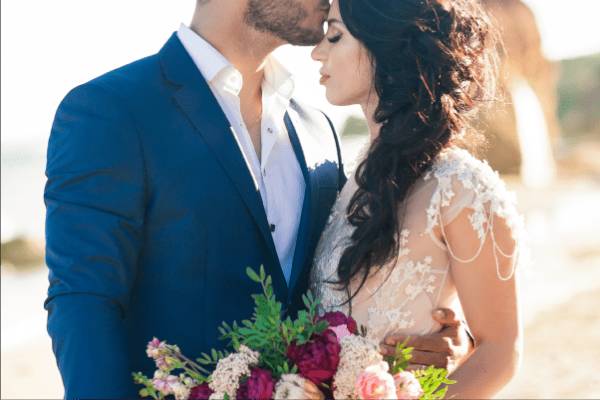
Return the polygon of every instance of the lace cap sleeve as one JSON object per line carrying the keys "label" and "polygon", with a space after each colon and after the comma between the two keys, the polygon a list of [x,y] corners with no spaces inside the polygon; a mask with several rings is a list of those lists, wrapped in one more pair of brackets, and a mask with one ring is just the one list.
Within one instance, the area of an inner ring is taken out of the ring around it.
{"label": "lace cap sleeve", "polygon": [[[478,258],[488,237],[492,243],[498,277],[502,280],[509,280],[514,273],[523,234],[523,221],[517,210],[515,195],[507,189],[497,172],[493,171],[487,163],[478,160],[465,150],[452,148],[441,153],[431,170],[424,177],[425,181],[435,179],[436,183],[427,212],[427,232],[435,242],[444,247],[452,259],[465,263],[472,262]],[[444,228],[458,217],[464,209],[470,209],[469,222],[479,241],[479,246],[470,257],[460,257],[456,255],[446,236]],[[496,237],[495,225],[500,217],[509,229],[516,246],[509,249],[501,247]],[[512,265],[509,274],[502,274],[500,270],[500,257],[512,259]],[[435,234],[436,227],[441,232],[444,243],[440,243]]]}

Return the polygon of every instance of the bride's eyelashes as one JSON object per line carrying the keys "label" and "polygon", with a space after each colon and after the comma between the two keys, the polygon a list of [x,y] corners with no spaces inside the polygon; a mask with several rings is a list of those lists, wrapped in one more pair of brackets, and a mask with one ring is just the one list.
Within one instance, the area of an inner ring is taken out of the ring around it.
{"label": "bride's eyelashes", "polygon": [[327,37],[327,40],[331,43],[336,43],[341,39],[342,35],[341,33],[336,35],[335,35],[331,37]]}

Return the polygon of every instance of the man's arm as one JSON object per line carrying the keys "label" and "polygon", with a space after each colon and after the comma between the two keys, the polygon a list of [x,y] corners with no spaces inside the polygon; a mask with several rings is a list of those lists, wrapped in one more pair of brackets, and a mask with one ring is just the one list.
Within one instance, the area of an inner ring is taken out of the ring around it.
{"label": "man's arm", "polygon": [[144,165],[139,137],[130,118],[114,96],[98,85],[86,84],[75,89],[63,100],[57,112],[49,141],[46,174],[48,178],[44,195],[47,210],[46,221],[46,261],[50,270],[48,296],[44,306],[48,312],[48,329],[65,388],[65,398],[114,398],[135,396],[127,354],[123,317],[128,305],[131,287],[135,277],[144,218],[145,188]]}

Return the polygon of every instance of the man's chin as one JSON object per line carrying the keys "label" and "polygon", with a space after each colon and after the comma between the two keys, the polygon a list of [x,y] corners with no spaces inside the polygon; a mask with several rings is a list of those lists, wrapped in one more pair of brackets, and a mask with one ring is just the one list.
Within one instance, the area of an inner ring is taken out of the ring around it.
{"label": "man's chin", "polygon": [[314,46],[318,44],[323,40],[324,36],[324,32],[317,32],[311,33],[307,32],[303,35],[299,35],[293,38],[289,38],[288,43],[295,46]]}

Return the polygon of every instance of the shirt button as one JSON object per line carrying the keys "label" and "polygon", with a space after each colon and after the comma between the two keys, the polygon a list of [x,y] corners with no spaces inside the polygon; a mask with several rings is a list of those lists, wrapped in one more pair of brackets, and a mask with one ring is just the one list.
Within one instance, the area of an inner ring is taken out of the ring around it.
{"label": "shirt button", "polygon": [[267,131],[270,133],[273,133],[273,129],[269,127],[268,129],[267,127]]}
{"label": "shirt button", "polygon": [[262,173],[264,174],[262,175],[266,177],[266,169],[263,169]]}

